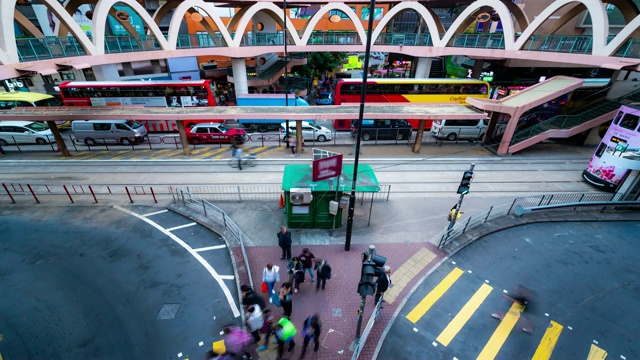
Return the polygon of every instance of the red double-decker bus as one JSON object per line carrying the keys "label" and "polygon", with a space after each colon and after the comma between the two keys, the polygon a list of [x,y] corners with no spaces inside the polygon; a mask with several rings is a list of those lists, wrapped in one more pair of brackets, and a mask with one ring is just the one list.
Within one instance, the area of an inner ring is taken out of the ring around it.
{"label": "red double-decker bus", "polygon": [[[484,81],[473,79],[433,78],[369,78],[367,82],[367,93],[365,99],[365,103],[438,103],[455,102],[461,104],[466,104],[466,97],[488,98],[490,93],[490,85]],[[362,84],[363,79],[341,79],[336,86],[334,101],[335,106],[345,103],[360,103]],[[350,130],[351,120],[334,120],[334,129],[339,130]],[[419,120],[406,119],[414,129],[418,128]],[[425,130],[431,129],[432,120],[426,120]]]}
{"label": "red double-decker bus", "polygon": [[[211,80],[192,80],[186,81],[165,80],[161,81],[71,81],[60,84],[61,97],[65,106],[107,106],[140,105],[152,107],[183,107],[206,106],[217,106],[219,99],[215,92]],[[177,124],[175,120],[148,120],[143,122],[149,132],[177,132]],[[185,124],[186,127],[191,127],[197,123],[204,122],[220,122],[222,120],[204,119],[202,120],[192,120]]]}

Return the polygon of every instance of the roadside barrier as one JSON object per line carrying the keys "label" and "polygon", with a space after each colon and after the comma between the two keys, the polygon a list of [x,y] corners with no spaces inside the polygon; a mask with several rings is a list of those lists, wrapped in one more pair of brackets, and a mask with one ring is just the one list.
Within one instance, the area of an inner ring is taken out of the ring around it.
{"label": "roadside barrier", "polygon": [[[70,203],[74,204],[79,201],[95,203],[99,203],[99,200],[114,200],[127,201],[131,204],[138,200],[153,201],[153,203],[158,203],[158,199],[156,191],[153,187],[144,185],[54,185],[2,183],[4,194],[0,194],[7,196],[11,204],[16,204],[32,198],[36,204],[42,204],[42,199],[51,200],[58,200],[65,197],[69,199]],[[161,186],[160,195],[166,197],[170,195],[170,188]],[[0,196],[0,203],[4,202],[3,196]]]}

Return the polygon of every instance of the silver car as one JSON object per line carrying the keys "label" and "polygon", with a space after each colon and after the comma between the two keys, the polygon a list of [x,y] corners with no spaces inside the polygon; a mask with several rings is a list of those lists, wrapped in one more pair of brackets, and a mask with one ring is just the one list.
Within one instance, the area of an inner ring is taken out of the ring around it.
{"label": "silver car", "polygon": [[[314,140],[320,142],[327,141],[332,139],[332,134],[331,130],[323,126],[317,125],[302,121],[302,135],[305,140]],[[296,121],[290,121],[289,126],[289,134],[295,134],[296,130]],[[282,123],[280,127],[280,136],[283,141],[286,135],[285,131],[286,127],[286,123]]]}

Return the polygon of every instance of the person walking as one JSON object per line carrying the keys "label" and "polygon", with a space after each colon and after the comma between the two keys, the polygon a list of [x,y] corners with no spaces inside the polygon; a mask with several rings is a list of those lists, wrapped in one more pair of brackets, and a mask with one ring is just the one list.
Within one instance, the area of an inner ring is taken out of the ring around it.
{"label": "person walking", "polygon": [[288,266],[289,282],[293,285],[294,293],[297,293],[299,289],[299,285],[304,281],[304,273],[303,269],[302,264],[298,257],[294,257],[289,261]]}
{"label": "person walking", "polygon": [[267,284],[267,294],[269,297],[269,302],[272,303],[273,301],[271,297],[272,293],[275,293],[274,289],[275,283],[280,281],[279,267],[272,264],[268,263],[266,267],[263,270],[262,281]]}
{"label": "person walking", "polygon": [[292,241],[291,234],[288,230],[286,226],[281,226],[280,230],[277,234],[279,245],[282,250],[282,255],[280,259],[281,260],[291,259],[291,247]]}
{"label": "person walking", "polygon": [[223,331],[225,335],[223,340],[225,347],[225,352],[220,358],[224,358],[225,354],[229,359],[235,359],[241,356],[245,359],[250,359],[252,358],[246,349],[251,342],[251,335],[249,334],[243,329],[239,327],[230,325],[225,326]]}
{"label": "person walking", "polygon": [[326,280],[331,278],[331,273],[332,269],[327,262],[328,261],[318,258],[316,260],[315,268],[317,272],[316,291],[318,291],[322,286],[322,290],[325,290]]}
{"label": "person walking", "polygon": [[292,288],[292,284],[289,282],[285,282],[287,283],[282,284],[279,294],[279,299],[284,312],[284,316],[290,318],[292,311],[292,296],[291,292]]}
{"label": "person walking", "polygon": [[241,286],[241,292],[243,297],[242,300],[242,304],[247,308],[252,305],[258,305],[261,309],[265,308],[266,303],[264,299],[259,295],[255,293],[253,289],[249,286],[245,284]]}
{"label": "person walking", "polygon": [[393,286],[390,278],[391,270],[390,266],[385,265],[383,268],[384,272],[383,276],[379,276],[376,285],[375,304],[377,304],[384,293],[388,288]]}
{"label": "person walking", "polygon": [[270,309],[266,309],[262,311],[264,320],[263,325],[261,332],[265,334],[265,337],[263,345],[259,346],[257,350],[259,351],[263,351],[267,350],[269,343],[270,338],[273,332],[274,323],[274,319]]}
{"label": "person walking", "polygon": [[257,305],[250,305],[247,310],[247,326],[253,337],[253,342],[257,344],[260,340],[260,333],[264,324],[264,319],[263,314],[261,308]]}
{"label": "person walking", "polygon": [[284,317],[279,320],[277,325],[274,328],[274,332],[277,342],[278,346],[277,355],[277,359],[281,360],[284,352],[284,346],[288,343],[288,352],[292,352],[295,345],[294,337],[297,331],[294,324],[286,317]]}
{"label": "person walking", "polygon": [[310,251],[308,248],[304,248],[302,252],[298,257],[302,264],[303,270],[303,272],[308,272],[310,276],[311,280],[311,284],[313,284],[314,278],[313,272],[315,256]]}
{"label": "person walking", "polygon": [[305,319],[303,326],[303,345],[300,356],[301,360],[305,355],[307,347],[312,340],[314,343],[314,352],[317,352],[319,349],[319,341],[321,330],[321,326],[318,314],[314,314]]}
{"label": "person walking", "polygon": [[237,160],[238,168],[239,170],[243,170],[242,168],[243,154],[242,145],[237,145],[235,149],[235,154],[234,156]]}

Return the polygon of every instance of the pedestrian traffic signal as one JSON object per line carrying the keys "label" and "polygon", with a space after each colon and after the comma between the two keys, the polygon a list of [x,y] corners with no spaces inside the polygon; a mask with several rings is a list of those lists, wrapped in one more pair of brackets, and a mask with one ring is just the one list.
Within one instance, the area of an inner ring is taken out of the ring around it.
{"label": "pedestrian traffic signal", "polygon": [[473,177],[473,171],[465,171],[457,191],[458,194],[468,194],[469,192],[471,181]]}
{"label": "pedestrian traffic signal", "polygon": [[363,253],[361,274],[361,278],[358,287],[358,293],[362,296],[374,295],[375,291],[375,277],[383,276],[384,272],[383,267],[385,264],[387,259],[385,257],[373,254],[370,261],[367,253]]}

